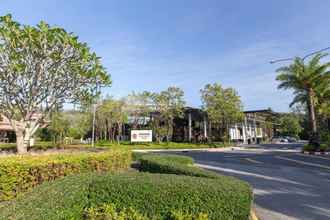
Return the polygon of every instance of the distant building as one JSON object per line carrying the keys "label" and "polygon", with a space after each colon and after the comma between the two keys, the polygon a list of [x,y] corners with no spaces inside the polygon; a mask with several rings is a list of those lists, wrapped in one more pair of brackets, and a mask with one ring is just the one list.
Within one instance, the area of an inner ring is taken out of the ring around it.
{"label": "distant building", "polygon": [[[258,143],[270,140],[276,133],[276,128],[277,126],[274,122],[274,118],[278,114],[268,109],[264,110],[248,111],[244,111],[244,120],[240,123],[229,126],[229,129],[225,128],[220,128],[210,125],[206,112],[201,109],[197,108],[186,107],[184,110],[184,114],[182,118],[175,118],[174,121],[173,132],[171,140],[178,142],[205,142],[212,137],[212,141],[222,141],[223,132],[229,132],[230,141],[240,143]],[[157,116],[158,112],[152,112],[149,118],[142,118],[139,128],[147,128],[150,121],[153,117]],[[123,138],[127,140],[130,128],[130,122],[125,127],[125,132],[127,135]]]}
{"label": "distant building", "polygon": [[246,111],[244,113],[244,120],[242,123],[238,123],[232,126],[229,130],[230,137],[232,141],[244,143],[248,144],[251,143],[259,143],[263,141],[268,141],[272,139],[276,135],[277,131],[277,127],[278,125],[274,123],[274,119],[278,114],[269,109],[264,110]]}
{"label": "distant building", "polygon": [[[0,143],[16,142],[16,138],[15,131],[10,122],[8,118],[3,115],[0,115]],[[32,120],[37,120],[37,118],[41,115],[37,114],[35,114],[32,116]],[[42,127],[47,126],[47,125],[49,122],[48,120],[46,123],[45,121]],[[30,145],[33,145],[34,141],[32,138],[31,142],[32,144]]]}
{"label": "distant building", "polygon": [[9,121],[9,119],[4,116],[0,115],[0,143],[4,143],[13,142],[16,140],[15,132]]}

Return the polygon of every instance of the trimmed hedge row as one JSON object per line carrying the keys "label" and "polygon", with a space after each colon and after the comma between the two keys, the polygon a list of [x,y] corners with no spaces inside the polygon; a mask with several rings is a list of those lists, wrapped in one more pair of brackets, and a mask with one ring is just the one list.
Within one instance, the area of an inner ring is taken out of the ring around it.
{"label": "trimmed hedge row", "polygon": [[193,216],[198,216],[202,214],[207,214],[209,219],[219,220],[224,219],[247,220],[249,215],[252,196],[250,186],[244,182],[230,178],[220,177],[216,179],[184,176],[169,174],[161,174],[139,173],[141,174],[117,175],[112,177],[106,176],[101,176],[93,181],[90,185],[91,189],[88,196],[91,205],[97,207],[103,204],[110,203],[116,204],[118,208],[125,208],[130,207],[152,219],[171,219],[171,214],[174,212],[188,213]]}
{"label": "trimmed hedge row", "polygon": [[198,177],[217,178],[221,176],[211,171],[209,171],[193,166],[193,160],[191,157],[174,155],[158,154],[146,154],[139,157],[140,165],[139,167],[140,171],[154,173],[159,173],[172,174],[192,176]]}
{"label": "trimmed hedge row", "polygon": [[71,174],[82,173],[92,171],[102,172],[107,171],[113,171],[126,169],[130,166],[131,160],[131,151],[115,150],[99,153],[86,153],[64,154],[41,156],[14,156],[0,159],[0,201],[12,199],[21,193],[27,191],[43,182],[48,181]]}
{"label": "trimmed hedge row", "polygon": [[125,216],[127,220],[145,220],[149,219],[174,220],[204,220],[208,219],[215,220],[227,219],[240,220],[248,220],[252,196],[250,187],[245,182],[230,178],[220,177],[216,179],[174,175],[172,174],[154,174],[130,172],[131,173],[111,174],[100,175],[98,174],[86,174],[71,176],[43,184],[37,187],[31,192],[10,202],[1,208],[0,206],[1,219],[87,219],[99,214],[106,214],[108,212],[100,211],[100,207],[115,205],[115,209],[109,212],[113,215],[120,214]]}

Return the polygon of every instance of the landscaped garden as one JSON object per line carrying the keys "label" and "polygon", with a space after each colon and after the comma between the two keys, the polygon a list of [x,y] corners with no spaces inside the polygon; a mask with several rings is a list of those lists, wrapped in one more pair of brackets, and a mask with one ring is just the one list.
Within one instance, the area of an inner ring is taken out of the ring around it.
{"label": "landscaped garden", "polygon": [[131,161],[130,151],[116,150],[111,150],[103,153],[87,153],[41,156],[35,157],[31,156],[11,157],[0,159],[0,171],[1,175],[0,196],[1,201],[0,206],[1,219],[117,219],[138,220],[161,219],[185,220],[228,219],[248,219],[252,201],[252,192],[250,186],[246,183],[231,177],[224,176],[195,167],[192,158],[180,156],[141,154],[135,155],[139,165],[137,169],[129,168]]}
{"label": "landscaped garden", "polygon": [[[92,149],[101,150],[116,149],[129,150],[133,150],[144,149],[148,150],[155,149],[191,149],[214,148],[221,148],[231,146],[233,145],[229,143],[214,142],[210,143],[190,143],[168,142],[164,142],[142,143],[132,143],[128,141],[123,141],[119,143],[117,142],[101,141],[96,143],[94,148],[92,148],[91,144],[81,144],[77,142],[73,144],[58,144],[50,142],[38,141],[34,146],[30,146],[29,149],[30,152],[43,152],[49,150],[54,150],[52,151],[61,150],[94,150]],[[12,153],[16,151],[16,143],[0,143],[0,152],[12,152]]]}

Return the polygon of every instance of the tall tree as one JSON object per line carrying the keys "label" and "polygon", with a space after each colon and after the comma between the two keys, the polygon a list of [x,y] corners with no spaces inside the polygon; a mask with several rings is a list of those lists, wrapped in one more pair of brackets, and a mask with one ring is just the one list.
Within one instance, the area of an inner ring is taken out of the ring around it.
{"label": "tall tree", "polygon": [[40,22],[37,26],[22,25],[17,22],[13,21],[11,15],[0,17],[0,112],[9,119],[16,133],[17,139],[17,147],[18,153],[26,153],[31,138],[37,129],[49,115],[56,106],[68,102],[78,102],[79,100],[89,98],[97,85],[110,85],[110,78],[100,63],[100,58],[96,54],[91,52],[86,43],[82,43],[78,41],[78,37],[58,27],[51,27],[44,22]]}
{"label": "tall tree", "polygon": [[244,116],[242,110],[243,110],[243,106],[239,96],[235,89],[231,88],[223,88],[218,82],[213,84],[207,84],[204,88],[200,90],[201,94],[202,103],[202,107],[207,113],[209,120],[213,126],[217,126],[227,132],[223,136],[223,138],[226,138],[226,134],[228,134],[228,130],[229,126],[242,120]]}
{"label": "tall tree", "polygon": [[147,91],[143,91],[145,92],[138,93],[132,92],[131,94],[124,98],[125,106],[125,110],[129,117],[130,121],[132,125],[132,129],[137,129],[141,124],[146,125],[147,121],[147,119],[150,115],[151,111],[153,110],[153,106],[152,93],[151,93]]}
{"label": "tall tree", "polygon": [[290,114],[285,114],[280,116],[279,121],[280,127],[280,131],[281,135],[285,136],[289,136],[298,138],[300,133],[302,130],[303,129],[301,125],[299,117],[293,113],[288,113]]}
{"label": "tall tree", "polygon": [[307,105],[310,125],[312,132],[310,139],[311,144],[318,144],[317,137],[317,125],[316,108],[318,101],[321,101],[320,96],[323,90],[329,88],[330,83],[330,73],[328,69],[330,66],[330,62],[321,63],[321,59],[328,54],[317,54],[307,63],[304,62],[304,60],[298,57],[294,59],[294,61],[291,65],[282,67],[277,70],[279,74],[276,79],[281,82],[278,87],[280,89],[293,89],[295,96],[291,105],[298,103],[304,103]]}
{"label": "tall tree", "polygon": [[183,117],[183,109],[185,105],[184,96],[184,92],[180,88],[176,87],[169,87],[168,89],[157,94],[156,92],[153,96],[154,106],[157,113],[153,118],[152,125],[158,137],[158,141],[161,141],[165,136],[167,141],[169,141],[173,132],[174,119],[177,117]]}
{"label": "tall tree", "polygon": [[108,99],[103,100],[101,104],[97,109],[97,127],[100,134],[105,140],[110,139],[108,140],[114,141],[116,136],[119,142],[119,138],[122,134],[122,128],[124,123],[127,122],[127,115],[124,109],[125,102],[121,100],[115,100],[110,97],[106,98]]}

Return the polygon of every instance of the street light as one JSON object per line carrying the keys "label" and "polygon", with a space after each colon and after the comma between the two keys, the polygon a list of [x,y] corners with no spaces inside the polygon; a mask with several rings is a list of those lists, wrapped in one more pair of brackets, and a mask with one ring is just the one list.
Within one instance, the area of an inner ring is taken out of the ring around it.
{"label": "street light", "polygon": [[[313,54],[317,54],[330,49],[330,47],[327,47],[322,49],[308,54],[303,57],[302,60],[303,61],[310,56],[315,55]],[[270,61],[270,64],[272,64],[280,62],[289,61],[294,60],[294,58],[287,58],[285,59],[281,59]]]}
{"label": "street light", "polygon": [[[97,99],[93,106],[93,113],[92,128],[92,146],[94,149],[95,145],[95,126],[96,110],[98,100],[97,102]],[[99,86],[97,84],[96,87],[96,96],[99,94],[97,94]]]}

